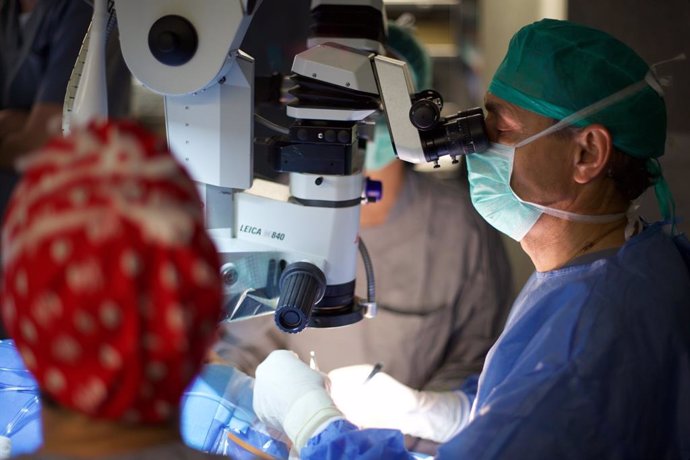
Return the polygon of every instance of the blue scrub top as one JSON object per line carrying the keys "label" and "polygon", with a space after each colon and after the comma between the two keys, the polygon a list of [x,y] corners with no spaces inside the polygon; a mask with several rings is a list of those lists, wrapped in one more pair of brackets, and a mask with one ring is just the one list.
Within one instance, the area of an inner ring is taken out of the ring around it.
{"label": "blue scrub top", "polygon": [[[488,355],[472,410],[470,423],[452,440],[440,448],[438,457],[452,459],[556,458],[563,459],[690,459],[690,271],[682,257],[690,257],[687,240],[678,240],[687,252],[682,255],[678,245],[657,223],[629,241],[610,257],[533,275],[514,304],[506,329]],[[383,430],[356,430],[350,424],[340,422],[311,440],[302,452],[302,458],[313,459],[337,458],[337,451],[348,454],[341,458],[373,458],[366,453],[390,445],[378,458],[410,458],[392,432]]]}

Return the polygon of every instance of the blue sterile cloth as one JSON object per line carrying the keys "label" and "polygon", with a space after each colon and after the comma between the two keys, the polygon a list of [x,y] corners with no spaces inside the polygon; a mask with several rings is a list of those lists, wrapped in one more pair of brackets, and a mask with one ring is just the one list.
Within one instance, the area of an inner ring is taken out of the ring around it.
{"label": "blue sterile cloth", "polygon": [[[227,455],[239,460],[257,458],[251,450],[244,447],[248,445],[257,450],[278,458],[288,458],[288,446],[260,422],[253,410],[252,404],[254,379],[229,366],[212,364],[206,366],[185,392],[182,399],[181,408],[180,427],[183,441],[189,446],[202,451]],[[232,439],[239,440],[241,444],[235,443]]]}
{"label": "blue sterile cloth", "polygon": [[39,397],[39,390],[36,382],[25,366],[15,347],[12,340],[0,340],[0,435],[10,438],[12,444],[11,455],[14,456],[33,452],[39,448],[42,442],[42,435]]}

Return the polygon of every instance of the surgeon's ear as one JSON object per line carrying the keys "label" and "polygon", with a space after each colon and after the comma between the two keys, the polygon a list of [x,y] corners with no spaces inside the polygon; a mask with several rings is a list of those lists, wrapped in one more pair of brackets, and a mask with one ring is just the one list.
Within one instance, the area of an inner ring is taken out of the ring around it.
{"label": "surgeon's ear", "polygon": [[606,168],[613,151],[612,137],[607,128],[600,124],[593,124],[581,129],[575,136],[575,141],[577,146],[577,150],[574,160],[574,180],[578,183],[585,184],[605,174]]}

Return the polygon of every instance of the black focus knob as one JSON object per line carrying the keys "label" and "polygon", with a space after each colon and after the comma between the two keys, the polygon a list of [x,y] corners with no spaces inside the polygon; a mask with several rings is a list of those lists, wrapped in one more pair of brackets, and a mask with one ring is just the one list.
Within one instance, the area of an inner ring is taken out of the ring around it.
{"label": "black focus knob", "polygon": [[437,105],[432,100],[421,100],[414,103],[410,109],[409,115],[411,123],[419,130],[423,131],[433,129],[437,124],[440,118],[440,111]]}
{"label": "black focus knob", "polygon": [[152,26],[149,32],[148,39],[148,44],[151,52],[156,59],[162,63],[171,66],[179,66],[185,64],[193,57],[196,52],[198,44],[198,37],[195,28],[186,18],[176,15],[168,15],[158,19]]}
{"label": "black focus knob", "polygon": [[322,271],[313,264],[306,262],[297,262],[288,265],[282,274],[279,283],[280,293],[274,319],[279,329],[289,333],[297,333],[306,327],[309,322],[312,309],[324,296],[326,288],[326,278]]}

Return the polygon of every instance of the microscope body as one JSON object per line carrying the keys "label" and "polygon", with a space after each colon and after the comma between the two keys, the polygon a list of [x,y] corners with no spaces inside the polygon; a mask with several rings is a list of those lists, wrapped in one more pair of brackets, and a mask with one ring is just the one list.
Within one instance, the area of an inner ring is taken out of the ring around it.
{"label": "microscope body", "polygon": [[[354,297],[360,206],[367,199],[366,180],[362,177],[364,121],[384,112],[399,159],[415,163],[437,160],[439,150],[429,138],[449,140],[440,115],[441,98],[423,97],[423,124],[415,124],[414,107],[418,103],[406,63],[383,56],[386,24],[383,0],[312,0],[312,15],[317,18],[315,32],[305,51],[294,56],[292,100],[286,111],[295,121],[286,135],[276,137],[274,148],[274,169],[289,173],[289,186],[254,178],[254,59],[238,49],[255,12],[264,0],[205,0],[197,2],[182,0],[115,0],[122,52],[129,69],[145,87],[164,96],[167,137],[171,150],[195,178],[204,203],[207,228],[221,256],[228,321],[275,312],[277,326],[287,332],[298,332],[305,327],[332,327],[354,323],[365,317],[367,304]],[[448,155],[457,156],[458,146],[449,146]],[[474,148],[461,138],[463,150]]]}

